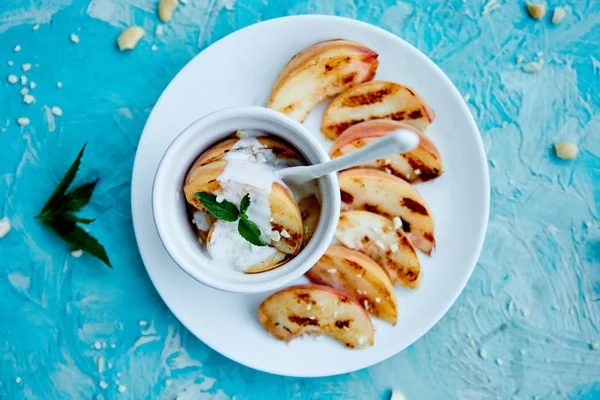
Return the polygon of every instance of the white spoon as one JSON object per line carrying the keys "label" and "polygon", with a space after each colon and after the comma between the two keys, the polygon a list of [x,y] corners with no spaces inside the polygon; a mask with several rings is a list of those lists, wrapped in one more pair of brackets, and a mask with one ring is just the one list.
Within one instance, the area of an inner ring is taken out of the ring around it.
{"label": "white spoon", "polygon": [[400,129],[390,132],[390,133],[370,144],[356,151],[349,154],[324,163],[307,166],[299,166],[286,168],[279,171],[279,177],[289,184],[298,186],[327,174],[340,170],[346,169],[391,155],[406,152],[412,150],[418,146],[419,142],[419,136],[410,130]]}

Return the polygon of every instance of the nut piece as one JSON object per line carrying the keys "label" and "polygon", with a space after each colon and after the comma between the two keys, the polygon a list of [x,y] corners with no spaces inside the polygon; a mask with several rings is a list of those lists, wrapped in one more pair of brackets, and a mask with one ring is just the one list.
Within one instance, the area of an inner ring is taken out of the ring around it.
{"label": "nut piece", "polygon": [[559,158],[566,160],[571,160],[576,158],[578,152],[578,148],[576,144],[569,142],[558,142],[554,144],[555,148],[556,154]]}
{"label": "nut piece", "polygon": [[161,21],[166,22],[170,19],[172,14],[176,8],[178,4],[177,0],[160,0],[160,2],[158,8],[158,14]]}
{"label": "nut piece", "polygon": [[17,118],[17,123],[22,127],[24,127],[30,124],[30,119],[26,117],[21,117]]}
{"label": "nut piece", "polygon": [[528,12],[533,19],[540,20],[545,16],[546,12],[546,5],[544,4],[533,4],[527,3],[526,7]]}
{"label": "nut piece", "polygon": [[138,26],[133,26],[123,30],[119,36],[117,42],[120,51],[126,50],[130,50],[134,49],[139,41],[143,36],[145,32],[144,29]]}
{"label": "nut piece", "polygon": [[536,73],[541,71],[543,66],[543,60],[541,60],[537,62],[530,62],[522,66],[523,71],[530,73]]}
{"label": "nut piece", "polygon": [[554,9],[551,22],[555,25],[559,23],[565,18],[566,14],[566,10],[562,7],[559,6]]}
{"label": "nut piece", "polygon": [[2,238],[7,235],[10,230],[11,230],[11,226],[10,221],[8,217],[4,217],[0,219],[0,238]]}

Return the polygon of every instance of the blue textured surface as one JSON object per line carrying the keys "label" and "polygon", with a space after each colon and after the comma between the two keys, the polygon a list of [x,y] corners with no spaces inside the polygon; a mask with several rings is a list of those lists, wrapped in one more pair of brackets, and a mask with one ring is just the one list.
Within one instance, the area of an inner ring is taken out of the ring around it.
{"label": "blue textured surface", "polygon": [[[600,350],[592,350],[600,340],[600,90],[600,3],[576,0],[562,23],[535,22],[526,15],[523,2],[498,2],[499,7],[485,14],[483,2],[440,1],[342,0],[271,1],[261,0],[192,0],[177,9],[162,38],[155,37],[157,0],[9,0],[0,3],[0,161],[0,218],[7,215],[14,228],[0,242],[0,399],[126,398],[249,399],[386,399],[391,388],[401,389],[409,399],[558,398],[600,399]],[[491,166],[492,204],[489,231],[481,260],[463,294],[442,321],[408,350],[372,368],[343,376],[309,380],[276,377],[242,367],[213,352],[183,328],[158,297],[142,265],[134,240],[130,210],[130,177],[137,141],[153,104],[174,74],[205,46],[231,32],[261,20],[301,13],[335,14],[360,19],[380,26],[408,40],[439,64],[466,97],[481,130]],[[86,214],[99,217],[90,230],[105,244],[115,267],[112,271],[90,257],[72,258],[69,248],[32,219],[84,142],[89,141],[80,179],[102,178]],[[148,31],[134,52],[119,54],[114,45],[121,28],[137,23]],[[7,84],[8,74],[25,75],[36,83],[34,105],[24,105],[19,85]],[[581,146],[578,158],[571,162],[556,160],[551,145],[558,140],[570,140]],[[514,59],[520,54],[526,62],[545,59],[541,73],[525,74]],[[99,374],[96,360],[101,356],[113,367]],[[61,106],[64,116],[51,118],[46,107]],[[20,115],[31,118],[31,125],[21,129],[15,122]],[[71,32],[80,35],[79,45],[68,40]],[[31,71],[21,72],[22,63],[33,63]],[[116,380],[127,390],[119,394]],[[105,391],[99,387],[101,380],[109,385]]]}

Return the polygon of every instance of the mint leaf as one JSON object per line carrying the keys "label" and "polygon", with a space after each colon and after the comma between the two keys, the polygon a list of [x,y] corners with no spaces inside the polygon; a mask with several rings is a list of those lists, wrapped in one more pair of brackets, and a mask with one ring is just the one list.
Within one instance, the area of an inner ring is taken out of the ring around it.
{"label": "mint leaf", "polygon": [[245,215],[251,203],[250,197],[249,194],[246,194],[241,201],[240,206],[240,214]]}
{"label": "mint leaf", "polygon": [[75,223],[89,224],[95,221],[96,219],[97,218],[89,219],[85,218],[81,218],[69,213],[61,213],[60,215],[66,219],[70,221],[77,222]]}
{"label": "mint leaf", "polygon": [[78,211],[82,208],[89,203],[93,192],[98,181],[98,179],[92,182],[84,184],[74,189],[65,196],[64,199],[63,209],[68,212],[73,212]]}
{"label": "mint leaf", "polygon": [[239,220],[238,227],[238,233],[246,240],[252,244],[258,246],[266,246],[267,244],[261,238],[261,233],[259,228],[251,221],[250,222],[247,218],[243,218]]}
{"label": "mint leaf", "polygon": [[199,192],[194,195],[206,209],[213,216],[218,219],[230,222],[235,222],[239,216],[239,212],[236,206],[232,203],[226,200],[224,200],[220,203],[216,201],[216,196],[210,193],[204,192]]}
{"label": "mint leaf", "polygon": [[44,206],[41,213],[36,217],[43,220],[48,218],[49,214],[60,212],[64,203],[64,196],[66,191],[73,181],[79,168],[84,151],[88,143],[85,143],[78,155],[65,174],[60,182]]}
{"label": "mint leaf", "polygon": [[93,237],[83,229],[76,225],[76,222],[68,219],[62,215],[58,215],[53,218],[48,220],[44,220],[43,223],[53,231],[63,240],[71,245],[76,249],[80,249],[93,256],[99,259],[112,269],[112,267],[104,247]]}

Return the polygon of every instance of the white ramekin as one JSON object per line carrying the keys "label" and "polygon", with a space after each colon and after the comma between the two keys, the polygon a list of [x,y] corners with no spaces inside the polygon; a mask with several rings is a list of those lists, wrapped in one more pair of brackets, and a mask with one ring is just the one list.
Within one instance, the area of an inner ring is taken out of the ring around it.
{"label": "white ramekin", "polygon": [[312,134],[301,124],[278,112],[266,108],[253,106],[225,109],[209,114],[191,124],[172,142],[162,158],[154,180],[152,204],[154,217],[159,235],[166,250],[182,270],[201,283],[220,290],[243,293],[256,293],[277,289],[289,283],[309,270],[325,252],[334,235],[340,212],[340,194],[338,181],[335,172],[319,179],[322,203],[320,221],[312,239],[296,256],[281,267],[258,274],[248,274],[215,264],[200,246],[186,209],[187,204],[183,191],[183,182],[190,166],[201,153],[238,129],[252,129],[261,130],[285,140],[298,149],[311,165],[329,160],[328,154]]}

